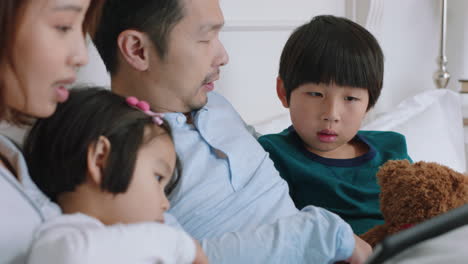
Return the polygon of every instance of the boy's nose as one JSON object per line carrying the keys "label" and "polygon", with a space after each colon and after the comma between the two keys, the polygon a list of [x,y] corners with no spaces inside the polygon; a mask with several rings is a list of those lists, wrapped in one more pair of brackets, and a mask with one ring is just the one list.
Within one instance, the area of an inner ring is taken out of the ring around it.
{"label": "boy's nose", "polygon": [[322,120],[329,122],[335,122],[339,121],[339,114],[338,107],[334,102],[330,102],[323,107],[325,107],[324,111],[322,115]]}

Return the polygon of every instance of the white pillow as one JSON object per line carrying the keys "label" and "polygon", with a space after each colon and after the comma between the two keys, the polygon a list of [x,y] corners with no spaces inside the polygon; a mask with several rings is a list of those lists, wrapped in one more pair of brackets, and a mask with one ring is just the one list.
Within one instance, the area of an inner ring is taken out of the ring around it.
{"label": "white pillow", "polygon": [[413,161],[428,161],[440,163],[460,172],[466,172],[466,164],[464,140],[463,122],[461,108],[461,99],[459,94],[446,89],[440,89],[426,91],[418,94],[401,102],[397,107],[386,113],[380,115],[375,119],[362,127],[362,130],[385,130],[398,132],[405,135],[408,148],[408,152]]}

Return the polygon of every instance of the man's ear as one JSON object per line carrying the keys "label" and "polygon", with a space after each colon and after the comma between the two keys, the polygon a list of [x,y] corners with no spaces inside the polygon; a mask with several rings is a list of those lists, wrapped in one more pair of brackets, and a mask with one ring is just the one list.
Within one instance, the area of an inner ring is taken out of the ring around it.
{"label": "man's ear", "polygon": [[98,140],[95,143],[88,146],[87,161],[88,173],[91,179],[95,184],[99,186],[101,184],[103,176],[103,172],[106,166],[107,161],[110,154],[111,149],[111,145],[109,140],[105,136],[100,136]]}
{"label": "man's ear", "polygon": [[146,71],[149,67],[149,55],[150,41],[147,36],[143,33],[135,30],[125,30],[119,34],[117,41],[118,46],[120,53],[124,60],[134,68],[139,71]]}
{"label": "man's ear", "polygon": [[282,104],[285,108],[289,108],[289,104],[287,98],[286,91],[284,87],[284,83],[282,79],[279,77],[277,77],[277,83],[276,85],[277,95]]}

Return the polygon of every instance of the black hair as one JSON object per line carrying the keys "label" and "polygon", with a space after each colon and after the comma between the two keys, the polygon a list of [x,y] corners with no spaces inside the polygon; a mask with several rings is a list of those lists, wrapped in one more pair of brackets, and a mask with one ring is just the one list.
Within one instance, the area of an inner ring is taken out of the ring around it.
{"label": "black hair", "polygon": [[117,40],[120,33],[129,29],[137,30],[147,34],[152,41],[160,58],[164,59],[168,49],[169,35],[173,28],[184,16],[184,11],[181,0],[107,0],[104,5],[99,24],[93,40],[95,45],[103,60],[108,72],[112,75],[116,72],[118,65],[118,49]]}
{"label": "black hair", "polygon": [[[115,194],[124,193],[130,184],[135,167],[138,150],[141,146],[161,133],[145,133],[145,128],[155,124],[151,116],[129,106],[124,98],[100,87],[89,87],[87,88],[75,88],[70,91],[69,99],[64,103],[58,105],[55,113],[50,117],[37,120],[27,136],[24,146],[24,154],[31,177],[36,184],[51,200],[56,201],[58,195],[67,192],[72,192],[85,181],[87,172],[87,158],[88,148],[97,142],[100,136],[104,136],[111,142],[111,149],[103,173],[103,179],[100,186],[102,190]],[[166,193],[171,193],[178,181],[182,171],[178,158],[176,164],[176,171],[166,189]],[[160,127],[171,136],[171,129],[165,120]]]}
{"label": "black hair", "polygon": [[289,38],[281,55],[279,70],[279,76],[283,81],[288,101],[293,90],[304,84],[311,83],[335,84],[341,86],[364,88],[368,90],[369,98],[368,110],[374,106],[380,94],[383,85],[384,63],[384,55],[375,37],[363,27],[348,19],[329,15],[315,16],[310,22],[303,25],[296,29]]}

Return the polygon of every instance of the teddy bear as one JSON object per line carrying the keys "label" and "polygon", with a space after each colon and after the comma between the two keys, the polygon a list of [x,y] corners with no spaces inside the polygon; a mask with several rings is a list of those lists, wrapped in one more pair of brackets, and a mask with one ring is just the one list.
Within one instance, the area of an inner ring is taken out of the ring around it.
{"label": "teddy bear", "polygon": [[460,173],[448,167],[436,163],[420,161],[413,164],[406,160],[395,160],[384,163],[377,173],[377,180],[381,188],[380,199],[380,208],[385,222],[381,225],[376,226],[360,236],[364,240],[374,247],[386,237],[448,211],[468,203],[468,176]]}

